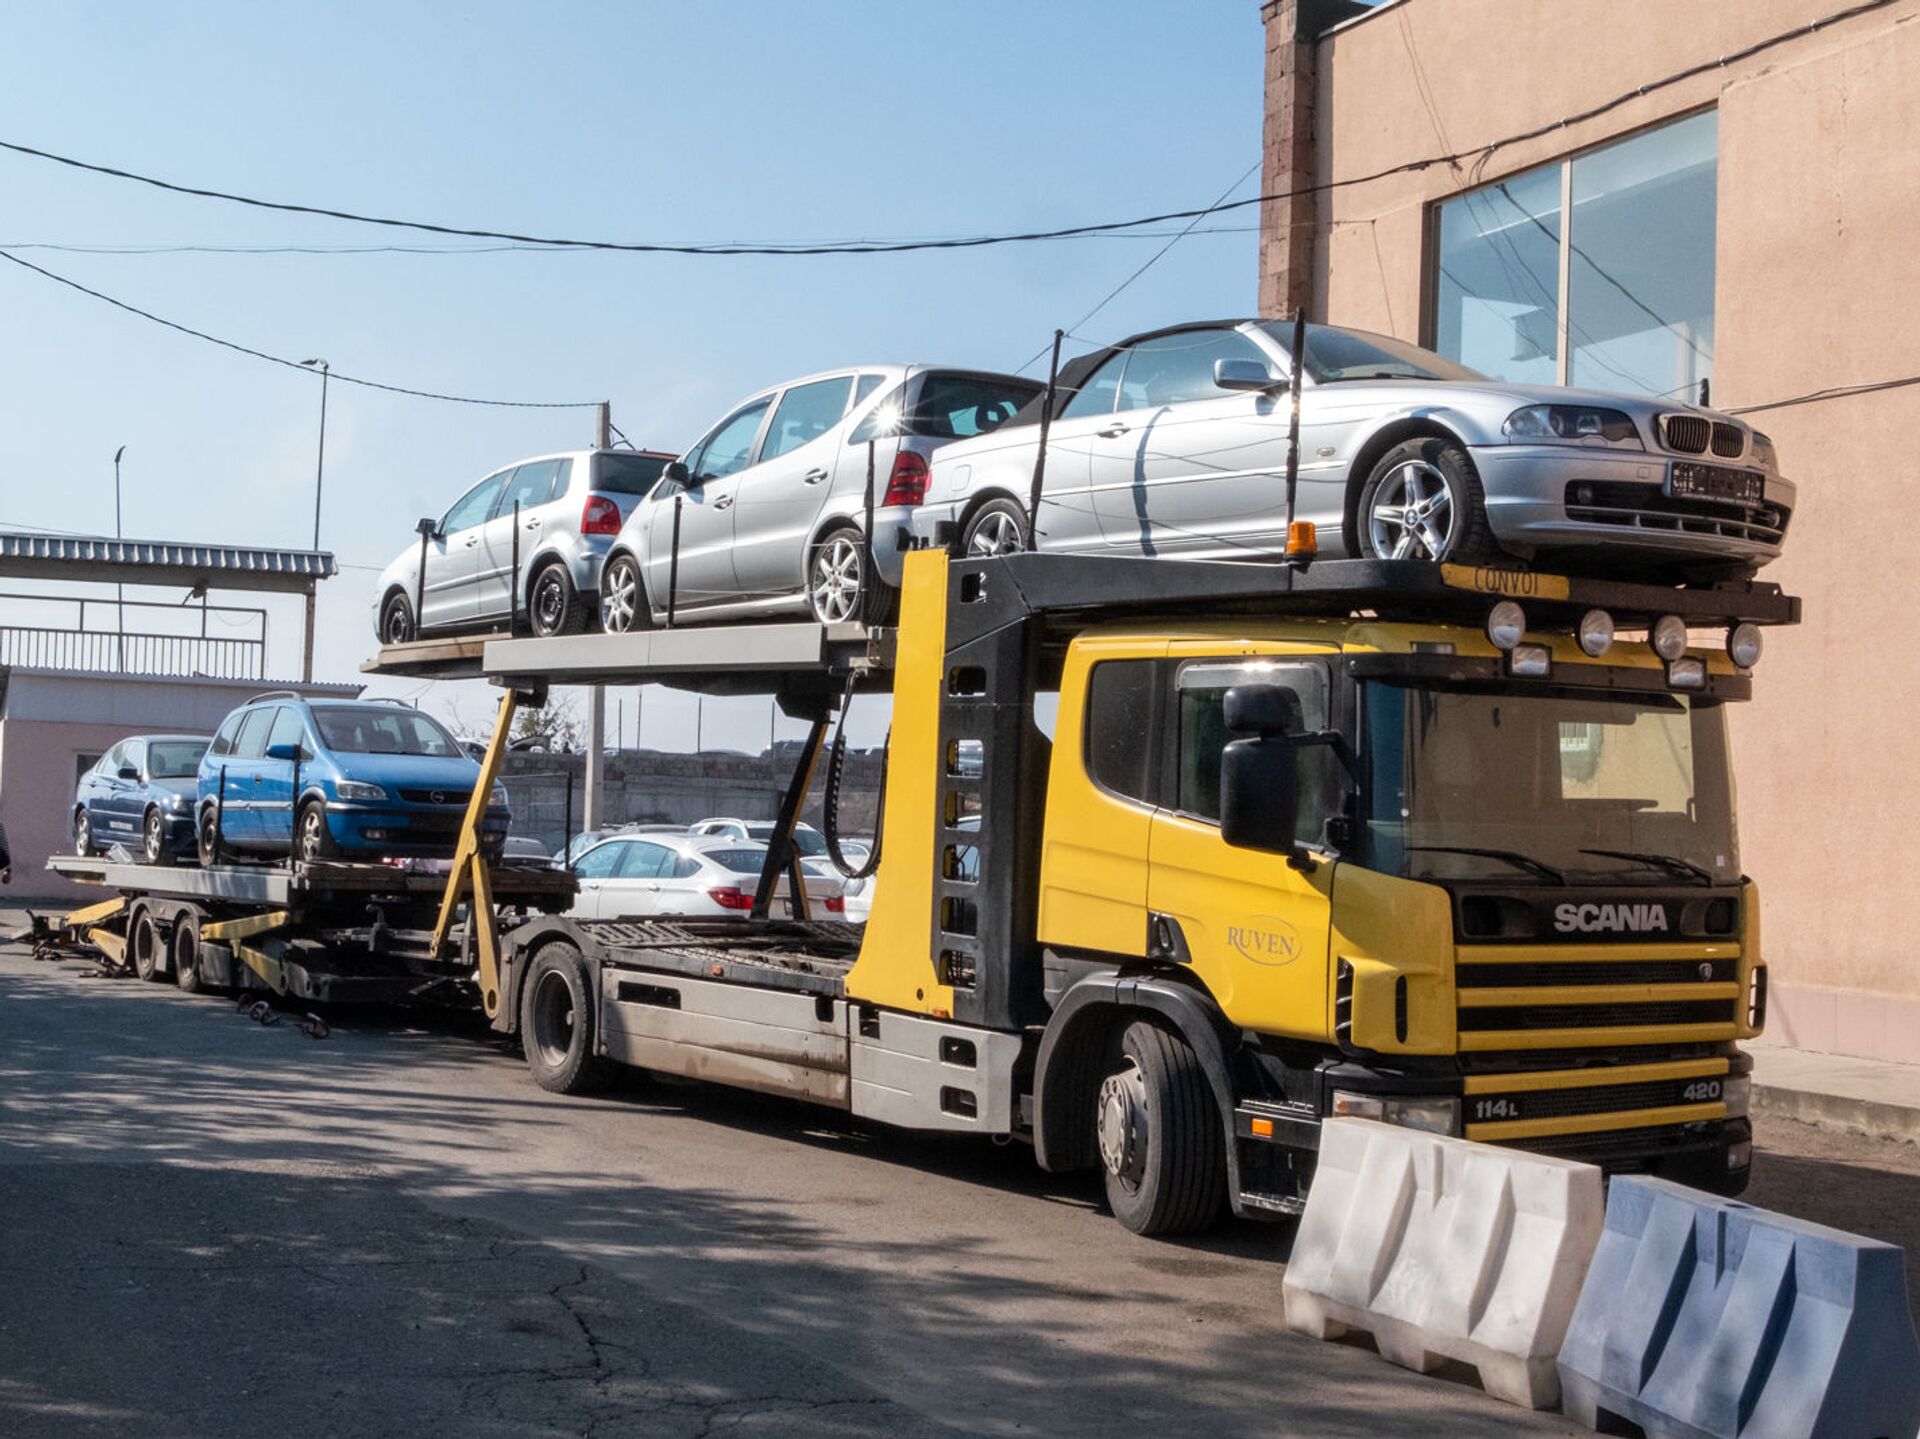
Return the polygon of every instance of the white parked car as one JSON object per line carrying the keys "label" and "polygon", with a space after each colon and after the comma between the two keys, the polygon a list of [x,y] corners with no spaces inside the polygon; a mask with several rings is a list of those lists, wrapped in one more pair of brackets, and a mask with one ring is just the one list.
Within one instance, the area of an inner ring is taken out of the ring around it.
{"label": "white parked car", "polygon": [[[748,913],[767,850],[766,844],[732,838],[658,834],[635,836],[614,833],[580,855],[574,867],[580,890],[568,914],[577,919],[609,919],[671,915],[720,916]],[[803,866],[807,899],[816,919],[844,919],[843,887],[836,877],[810,863]],[[792,904],[783,881],[769,910],[773,918],[792,918]]]}
{"label": "white parked car", "polygon": [[[709,837],[720,837],[765,844],[770,842],[775,828],[774,821],[748,820],[726,817],[704,819],[688,827],[688,834]],[[795,826],[794,842],[803,857],[810,859],[821,858],[828,854],[824,836],[812,826],[803,822]]]}

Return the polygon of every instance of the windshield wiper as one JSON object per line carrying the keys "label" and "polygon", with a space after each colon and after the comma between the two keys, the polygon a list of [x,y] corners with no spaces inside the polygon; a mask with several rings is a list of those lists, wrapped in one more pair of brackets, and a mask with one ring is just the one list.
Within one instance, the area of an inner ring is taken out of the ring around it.
{"label": "windshield wiper", "polygon": [[1553,882],[1563,885],[1568,883],[1566,875],[1560,870],[1521,852],[1502,849],[1439,845],[1410,845],[1405,847],[1410,852],[1437,852],[1495,859],[1529,871]]}
{"label": "windshield wiper", "polygon": [[1710,885],[1716,882],[1716,876],[1704,867],[1680,857],[1654,852],[1631,851],[1602,848],[1582,848],[1579,853],[1627,860],[1662,868],[1673,874],[1696,879]]}

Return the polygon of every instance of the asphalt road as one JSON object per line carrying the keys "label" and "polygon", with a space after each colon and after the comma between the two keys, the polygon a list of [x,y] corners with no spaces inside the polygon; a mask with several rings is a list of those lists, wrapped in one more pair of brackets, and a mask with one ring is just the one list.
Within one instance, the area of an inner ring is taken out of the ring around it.
{"label": "asphalt road", "polygon": [[[1238,1224],[1199,1244],[1136,1240],[1098,1210],[1092,1186],[1042,1175],[1022,1148],[892,1135],[797,1105],[710,1088],[640,1083],[589,1101],[546,1095],[524,1077],[517,1056],[468,1026],[345,1015],[325,1042],[246,1020],[228,1003],[0,949],[0,1428],[9,1435],[908,1435],[966,1433],[1106,1436],[1121,1428],[1196,1435],[1569,1434],[1586,1431],[1487,1399],[1465,1371],[1418,1377],[1382,1362],[1361,1342],[1313,1343],[1282,1332],[1279,1295],[1286,1231]],[[1757,1201],[1908,1244],[1920,1243],[1920,1153],[1781,1123],[1763,1130]]]}

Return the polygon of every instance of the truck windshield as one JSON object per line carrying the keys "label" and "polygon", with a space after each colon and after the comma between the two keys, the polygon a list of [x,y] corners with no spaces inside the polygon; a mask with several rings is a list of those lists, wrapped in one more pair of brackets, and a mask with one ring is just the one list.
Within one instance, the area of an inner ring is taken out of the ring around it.
{"label": "truck windshield", "polygon": [[1365,686],[1364,707],[1368,784],[1362,810],[1360,862],[1373,869],[1425,879],[1500,879],[1517,883],[1731,883],[1740,877],[1724,711],[1721,702],[1666,694],[1588,696],[1563,689],[1524,694],[1402,686],[1383,682]]}

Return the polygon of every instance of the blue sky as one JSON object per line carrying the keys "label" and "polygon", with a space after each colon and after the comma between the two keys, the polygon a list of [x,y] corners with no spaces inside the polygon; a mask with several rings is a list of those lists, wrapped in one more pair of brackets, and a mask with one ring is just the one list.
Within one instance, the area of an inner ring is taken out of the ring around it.
{"label": "blue sky", "polygon": [[[208,188],[451,224],[581,237],[702,242],[942,235],[1066,225],[1207,204],[1247,171],[1260,153],[1262,37],[1257,0],[968,0],[964,3],[407,5],[113,4],[13,0],[0,59],[0,138]],[[1083,314],[1166,241],[1160,235],[877,258],[705,258],[595,254],[81,254],[21,248],[20,256],[159,314],[294,360],[325,355],[338,371],[420,388],[513,399],[611,399],[616,423],[638,444],[679,449],[737,397],[790,375],[846,363],[899,359],[1013,368]],[[317,381],[165,331],[11,266],[0,266],[0,523],[97,533],[112,530],[112,452],[123,443],[127,534],[293,546],[311,538]],[[413,526],[500,462],[591,440],[591,411],[490,410],[408,399],[334,384],[329,399],[323,542],[349,567],[321,593],[317,677],[351,678],[370,647],[370,584]],[[0,244],[318,246],[442,243],[429,237],[193,200],[0,152]],[[1185,317],[1251,311],[1256,288],[1253,211],[1187,238],[1084,328],[1102,338]],[[708,743],[764,744],[765,704],[709,703]],[[691,700],[649,695],[645,743],[690,744]],[[294,672],[298,610],[275,609],[275,671]],[[481,724],[483,695],[423,693],[422,702]]]}

